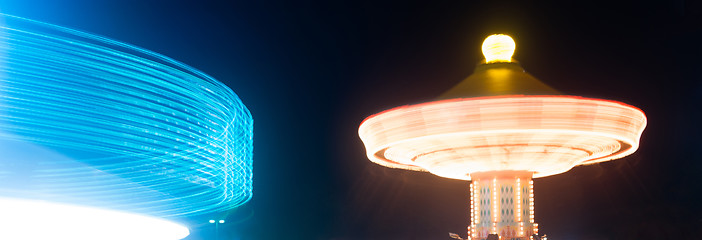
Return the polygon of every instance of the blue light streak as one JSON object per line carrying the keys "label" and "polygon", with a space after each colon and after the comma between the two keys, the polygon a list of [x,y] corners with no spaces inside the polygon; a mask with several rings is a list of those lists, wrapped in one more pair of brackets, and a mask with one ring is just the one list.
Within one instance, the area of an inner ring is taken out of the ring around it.
{"label": "blue light streak", "polygon": [[3,22],[0,27],[0,195],[91,205],[167,217],[201,214],[231,209],[248,201],[252,194],[252,147],[253,121],[249,111],[231,89],[207,75],[182,63],[144,49],[101,37],[53,25],[2,14]]}

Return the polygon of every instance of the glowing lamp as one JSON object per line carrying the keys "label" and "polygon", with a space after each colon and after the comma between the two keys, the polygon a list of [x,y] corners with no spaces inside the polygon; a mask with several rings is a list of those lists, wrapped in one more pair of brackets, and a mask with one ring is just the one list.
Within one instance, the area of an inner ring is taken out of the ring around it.
{"label": "glowing lamp", "polygon": [[[220,82],[193,68],[157,53],[102,37],[48,24],[1,14],[4,21],[0,26],[0,196],[21,199],[33,204],[41,200],[51,200],[57,209],[66,204],[174,220],[186,216],[230,210],[248,201],[252,194],[252,116],[232,90]],[[138,226],[126,223],[107,225],[127,232],[126,227]],[[144,228],[153,223],[154,230],[173,231],[158,227],[158,221],[144,221]],[[0,223],[12,217],[0,209]],[[31,222],[21,222],[37,230],[43,227]],[[77,239],[70,236],[53,235],[53,239]],[[0,224],[0,239],[17,239],[1,237],[5,226]],[[81,221],[66,221],[61,224],[77,223]],[[137,239],[130,236],[121,239]]]}
{"label": "glowing lamp", "polygon": [[482,45],[482,51],[487,63],[502,62],[511,62],[512,57],[514,53],[516,46],[515,42],[510,36],[502,34],[495,34],[487,37],[484,41]]}
{"label": "glowing lamp", "polygon": [[[635,152],[639,145],[639,140],[647,122],[644,113],[638,108],[615,101],[563,95],[524,72],[520,65],[510,59],[514,49],[514,41],[507,35],[491,35],[485,41],[482,48],[487,62],[478,66],[473,74],[443,94],[436,101],[398,107],[368,117],[359,126],[359,135],[365,146],[368,158],[373,162],[388,167],[430,172],[439,176],[455,179],[474,181],[471,189],[474,200],[481,203],[473,208],[471,219],[475,219],[470,227],[479,239],[485,239],[489,233],[512,238],[525,239],[530,235],[537,232],[533,211],[533,178],[563,173],[576,166],[596,163],[621,158]],[[479,215],[487,216],[491,210],[491,223],[477,221]],[[529,185],[521,184],[529,179]]]}

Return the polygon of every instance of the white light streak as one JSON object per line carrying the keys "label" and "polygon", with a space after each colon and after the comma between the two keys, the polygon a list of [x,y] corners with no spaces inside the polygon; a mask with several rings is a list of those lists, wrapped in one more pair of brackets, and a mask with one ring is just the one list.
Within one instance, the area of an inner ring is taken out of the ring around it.
{"label": "white light streak", "polygon": [[7,198],[0,198],[0,239],[17,240],[42,240],[46,239],[67,240],[159,240],[175,240],[184,238],[189,235],[189,230],[181,225],[161,219],[134,214],[101,209],[31,200]]}

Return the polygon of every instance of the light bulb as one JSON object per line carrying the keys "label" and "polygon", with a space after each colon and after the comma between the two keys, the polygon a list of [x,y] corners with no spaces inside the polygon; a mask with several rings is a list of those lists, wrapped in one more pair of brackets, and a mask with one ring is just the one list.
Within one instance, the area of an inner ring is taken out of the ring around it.
{"label": "light bulb", "polygon": [[516,47],[514,40],[510,36],[502,34],[495,34],[487,37],[484,41],[482,45],[482,51],[486,59],[486,63],[503,62],[511,62],[511,59]]}

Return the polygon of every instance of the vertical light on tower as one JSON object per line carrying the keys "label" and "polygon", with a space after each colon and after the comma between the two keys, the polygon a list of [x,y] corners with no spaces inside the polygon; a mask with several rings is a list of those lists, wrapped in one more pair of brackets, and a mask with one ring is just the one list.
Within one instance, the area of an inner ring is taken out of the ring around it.
{"label": "vertical light on tower", "polygon": [[[475,204],[476,200],[472,194],[474,190],[473,190],[475,186],[475,183],[470,183],[472,184],[469,184],[470,193],[471,193],[469,198],[470,198],[470,206],[469,210],[470,222],[475,222]],[[470,239],[472,235],[473,230],[473,224],[470,224],[468,228],[468,238]]]}
{"label": "vertical light on tower", "polygon": [[520,237],[524,235],[524,225],[522,221],[522,209],[521,207],[523,203],[522,202],[521,195],[522,191],[521,184],[521,178],[517,178],[516,181],[516,200],[517,204],[516,205],[517,209],[516,214],[517,212],[517,221],[519,224],[519,235]]}
{"label": "vertical light on tower", "polygon": [[[439,176],[470,181],[475,180],[472,197],[479,205],[473,205],[471,231],[479,239],[484,239],[488,233],[501,234],[522,240],[532,233],[539,233],[534,217],[533,178],[544,177],[565,172],[574,167],[617,159],[634,153],[638,148],[641,135],[647,124],[647,119],[641,109],[619,102],[606,100],[564,95],[539,81],[527,73],[512,57],[516,43],[508,35],[496,35],[487,37],[482,47],[486,61],[477,66],[473,74],[444,93],[435,101],[403,106],[384,111],[366,118],[359,127],[359,135],[365,146],[368,160],[387,167],[430,172]],[[510,213],[517,208],[516,222]],[[516,186],[516,196],[509,190]],[[516,206],[513,200],[514,196],[517,200]]]}
{"label": "vertical light on tower", "polygon": [[480,212],[482,208],[482,204],[481,199],[478,193],[480,190],[480,182],[475,180],[472,184],[471,194],[471,198],[476,199],[473,206],[473,211],[472,213],[474,217],[473,218],[471,224],[471,236],[474,238],[478,237],[477,236],[477,230],[478,232],[477,224],[480,223],[481,218],[480,217]]}
{"label": "vertical light on tower", "polygon": [[494,178],[492,188],[493,186],[493,199],[492,203],[493,209],[493,217],[492,225],[493,227],[491,233],[496,234],[497,234],[498,211],[497,191],[497,180],[498,179]]}
{"label": "vertical light on tower", "polygon": [[534,203],[533,184],[533,180],[530,180],[529,183],[529,208],[530,222],[533,223],[534,223]]}

